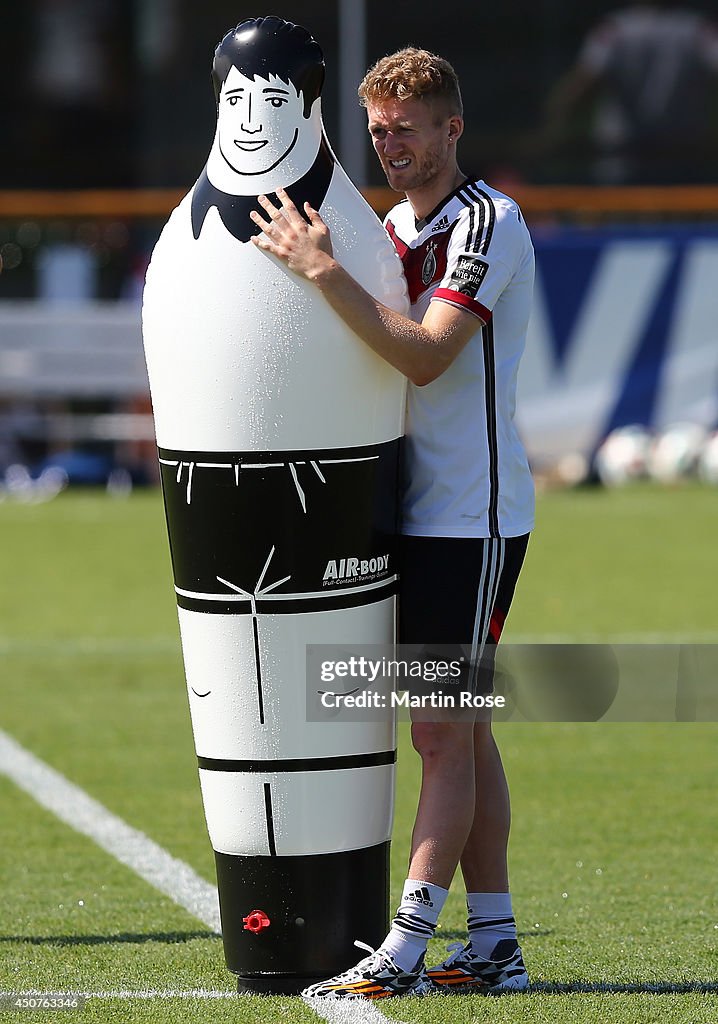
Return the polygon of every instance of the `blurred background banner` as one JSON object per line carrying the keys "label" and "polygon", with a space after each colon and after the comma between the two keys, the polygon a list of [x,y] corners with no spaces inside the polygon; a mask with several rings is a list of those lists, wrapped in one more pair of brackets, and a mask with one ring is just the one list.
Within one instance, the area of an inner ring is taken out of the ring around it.
{"label": "blurred background banner", "polygon": [[570,452],[591,458],[602,439],[616,429],[637,423],[657,433],[678,422],[688,421],[710,429],[718,420],[718,236],[713,226],[611,227],[589,229],[563,228],[535,230],[537,277],[531,326],[519,376],[518,421],[532,460],[539,466],[553,463]]}

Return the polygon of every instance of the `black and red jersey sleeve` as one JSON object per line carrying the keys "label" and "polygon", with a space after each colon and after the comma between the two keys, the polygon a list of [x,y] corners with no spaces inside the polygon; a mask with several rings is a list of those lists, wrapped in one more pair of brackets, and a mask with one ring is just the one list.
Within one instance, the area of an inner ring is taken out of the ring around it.
{"label": "black and red jersey sleeve", "polygon": [[480,206],[466,206],[453,226],[447,253],[446,270],[431,299],[445,301],[469,311],[486,323],[490,321],[495,303],[510,281],[523,246],[519,232],[512,231],[512,213],[496,206],[489,198]]}

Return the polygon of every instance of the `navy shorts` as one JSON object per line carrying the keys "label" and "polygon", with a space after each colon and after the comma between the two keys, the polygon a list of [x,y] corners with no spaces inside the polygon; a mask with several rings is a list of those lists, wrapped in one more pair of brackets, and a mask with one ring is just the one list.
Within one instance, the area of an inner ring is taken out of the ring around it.
{"label": "navy shorts", "polygon": [[403,535],[400,539],[399,644],[421,645],[427,657],[438,652],[443,656],[463,657],[467,672],[461,683],[474,693],[490,693],[493,688],[494,655],[512,600],[529,541],[527,534],[517,538],[440,538]]}

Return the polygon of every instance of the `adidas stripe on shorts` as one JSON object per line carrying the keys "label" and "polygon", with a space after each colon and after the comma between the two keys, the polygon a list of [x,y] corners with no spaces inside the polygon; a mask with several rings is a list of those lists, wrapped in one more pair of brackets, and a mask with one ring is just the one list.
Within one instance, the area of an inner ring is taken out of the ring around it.
{"label": "adidas stripe on shorts", "polygon": [[513,538],[444,538],[404,535],[400,537],[401,568],[399,598],[399,622],[398,639],[400,644],[421,645],[429,656],[433,648],[440,648],[443,656],[464,654],[467,669],[462,684],[476,694],[487,694],[493,690],[493,669],[495,652],[512,599],[528,545],[529,535]]}

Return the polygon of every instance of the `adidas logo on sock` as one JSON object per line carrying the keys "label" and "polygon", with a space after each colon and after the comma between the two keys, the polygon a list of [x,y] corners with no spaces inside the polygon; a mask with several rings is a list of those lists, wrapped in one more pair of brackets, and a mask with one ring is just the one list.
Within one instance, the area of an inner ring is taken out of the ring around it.
{"label": "adidas logo on sock", "polygon": [[434,905],[430,898],[430,893],[426,887],[422,887],[406,895],[404,898],[413,902],[420,903],[428,907],[433,907]]}

